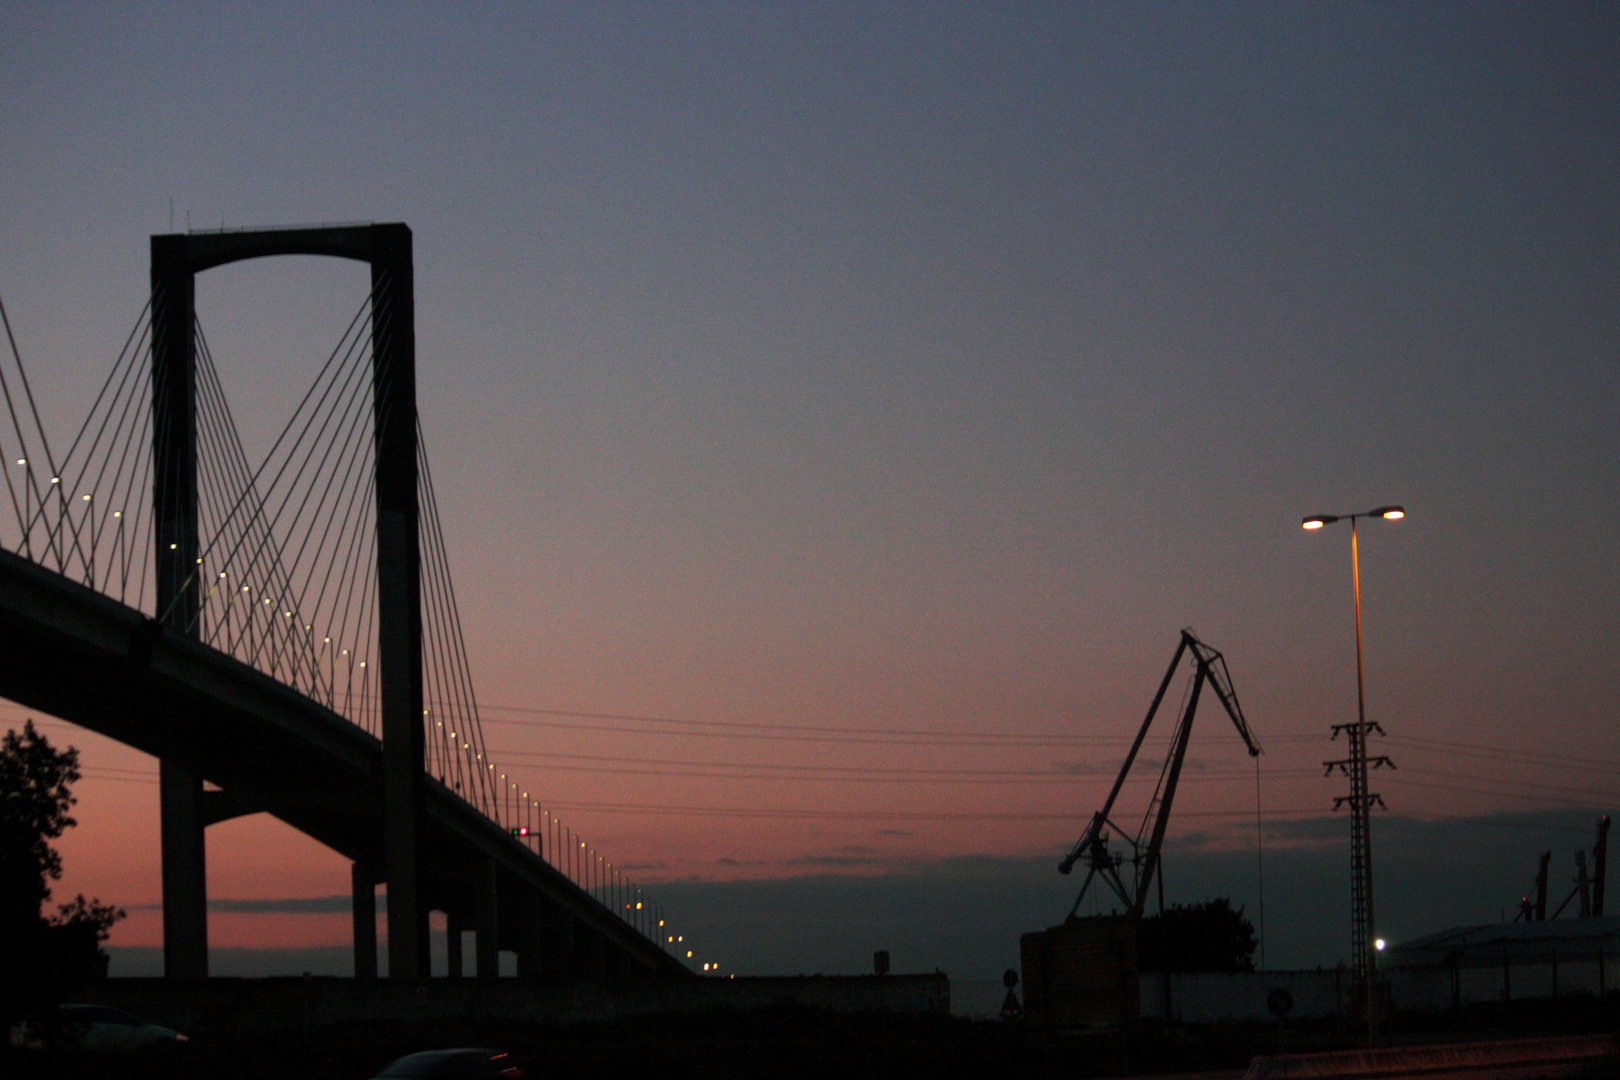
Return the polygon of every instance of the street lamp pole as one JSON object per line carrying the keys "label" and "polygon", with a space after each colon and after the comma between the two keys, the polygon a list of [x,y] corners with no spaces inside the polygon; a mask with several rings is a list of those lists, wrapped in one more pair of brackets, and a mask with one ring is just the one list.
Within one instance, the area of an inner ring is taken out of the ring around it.
{"label": "street lamp pole", "polygon": [[1350,749],[1347,760],[1324,762],[1328,774],[1337,769],[1350,780],[1350,795],[1334,799],[1334,810],[1347,805],[1351,811],[1352,885],[1352,944],[1353,976],[1363,989],[1370,1043],[1378,1038],[1378,1005],[1376,975],[1378,942],[1375,923],[1370,828],[1370,811],[1373,805],[1384,805],[1380,795],[1368,791],[1368,770],[1394,765],[1387,756],[1368,757],[1367,736],[1373,731],[1383,734],[1382,727],[1366,720],[1359,578],[1358,517],[1377,517],[1395,521],[1405,516],[1404,508],[1393,504],[1365,512],[1343,515],[1316,515],[1303,519],[1306,530],[1318,529],[1335,521],[1349,519],[1351,530],[1352,576],[1355,626],[1358,715],[1355,724],[1332,725],[1333,738],[1344,732]]}

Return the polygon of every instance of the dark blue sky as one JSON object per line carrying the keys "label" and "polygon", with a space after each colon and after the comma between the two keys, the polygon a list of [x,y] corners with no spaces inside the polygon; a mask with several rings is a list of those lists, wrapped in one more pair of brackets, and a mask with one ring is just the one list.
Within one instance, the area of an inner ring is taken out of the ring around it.
{"label": "dark blue sky", "polygon": [[[1341,4],[192,6],[6,5],[0,23],[0,293],[58,431],[80,416],[144,300],[148,234],[182,228],[402,219],[416,231],[421,407],[482,699],[496,706],[621,713],[721,723],[988,733],[1006,744],[975,756],[933,744],[792,743],[491,723],[499,753],[601,846],[654,878],[782,877],[856,849],[869,871],[914,860],[1046,857],[1073,842],[1186,623],[1224,650],[1266,754],[1266,805],[1283,818],[1320,814],[1338,788],[1319,776],[1327,726],[1354,712],[1347,536],[1301,533],[1300,516],[1403,501],[1411,517],[1364,535],[1369,704],[1403,769],[1382,786],[1392,808],[1422,818],[1606,807],[1617,746],[1617,423],[1620,411],[1620,10],[1613,4]],[[365,292],[360,268],[282,259],[216,271],[199,284],[199,310],[250,446],[265,444]],[[312,856],[281,882],[248,865],[264,826],[212,840],[216,895],[326,895],[342,869]],[[1228,733],[1210,725],[1186,807],[1210,815],[1252,812],[1252,776]],[[86,840],[74,869],[104,894],[155,894],[156,876]],[[135,828],[154,792],[91,776],[83,808]],[[923,767],[1022,771],[1033,783],[924,784]],[[893,784],[805,776],[801,767],[900,769]],[[104,747],[103,767],[154,768]]]}

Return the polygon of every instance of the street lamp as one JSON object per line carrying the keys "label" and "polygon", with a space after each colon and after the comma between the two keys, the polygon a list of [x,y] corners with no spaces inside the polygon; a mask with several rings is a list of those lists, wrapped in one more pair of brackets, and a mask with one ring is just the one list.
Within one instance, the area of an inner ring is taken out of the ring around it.
{"label": "street lamp", "polygon": [[1358,718],[1354,724],[1333,725],[1332,732],[1335,739],[1341,731],[1347,733],[1350,753],[1347,760],[1324,762],[1328,775],[1337,769],[1350,779],[1351,795],[1334,799],[1334,809],[1347,804],[1351,810],[1352,836],[1352,926],[1353,974],[1364,986],[1369,1043],[1377,1040],[1376,957],[1384,942],[1375,937],[1375,926],[1370,834],[1370,809],[1374,804],[1383,805],[1380,795],[1368,792],[1368,769],[1394,765],[1387,756],[1367,757],[1367,737],[1371,730],[1383,734],[1382,728],[1366,720],[1365,709],[1358,546],[1356,522],[1360,518],[1404,519],[1405,511],[1401,505],[1386,505],[1364,512],[1339,515],[1314,515],[1302,519],[1305,530],[1317,530],[1341,520],[1350,521],[1358,704]]}

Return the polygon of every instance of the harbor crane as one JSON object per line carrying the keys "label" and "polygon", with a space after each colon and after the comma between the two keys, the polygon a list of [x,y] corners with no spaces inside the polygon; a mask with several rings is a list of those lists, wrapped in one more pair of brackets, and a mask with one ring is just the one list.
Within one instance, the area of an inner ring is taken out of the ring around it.
{"label": "harbor crane", "polygon": [[[1262,752],[1242,713],[1223,655],[1199,639],[1190,629],[1183,629],[1178,645],[1105,804],[1094,816],[1077,843],[1059,864],[1060,873],[1069,874],[1077,863],[1084,863],[1087,872],[1069,916],[1072,920],[1096,880],[1108,886],[1133,918],[1140,918],[1159,867],[1160,853],[1201,694],[1206,684],[1213,689],[1242,739],[1250,757],[1258,757]],[[1185,656],[1190,657],[1195,672],[1152,797],[1138,830],[1132,835],[1113,821],[1113,810],[1167,691]],[[1130,856],[1109,849],[1109,828],[1130,845]],[[1120,870],[1127,861],[1133,868],[1132,888],[1128,888]],[[1151,821],[1151,836],[1144,842]]]}
{"label": "harbor crane", "polygon": [[1558,919],[1572,902],[1579,899],[1578,914],[1580,918],[1603,917],[1604,911],[1607,852],[1607,842],[1611,821],[1606,813],[1598,818],[1595,843],[1592,849],[1592,869],[1589,876],[1585,850],[1577,849],[1574,853],[1577,871],[1572,890],[1549,916],[1547,910],[1549,865],[1552,857],[1552,851],[1542,851],[1535,881],[1535,900],[1525,897],[1521,899],[1519,912],[1513,921],[1538,922]]}

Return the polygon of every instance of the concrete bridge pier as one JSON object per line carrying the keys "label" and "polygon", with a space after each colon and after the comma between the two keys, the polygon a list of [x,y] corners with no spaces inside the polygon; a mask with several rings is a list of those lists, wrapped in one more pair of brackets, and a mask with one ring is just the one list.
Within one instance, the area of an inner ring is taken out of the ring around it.
{"label": "concrete bridge pier", "polygon": [[[158,620],[169,632],[195,639],[198,635],[198,593],[193,578],[197,549],[198,496],[196,477],[196,398],[193,273],[181,249],[172,238],[153,237],[151,266],[152,310],[152,412],[153,416],[155,597]],[[160,807],[165,973],[172,978],[201,978],[207,976],[207,930],[204,822],[201,778],[165,757],[160,760]]]}
{"label": "concrete bridge pier", "polygon": [[202,781],[196,775],[165,759],[160,761],[160,812],[165,974],[170,977],[189,979],[206,978],[208,971],[205,844]]}
{"label": "concrete bridge pier", "polygon": [[476,977],[480,980],[496,979],[499,975],[498,962],[500,921],[495,863],[491,860],[478,868],[473,880],[474,925],[476,944]]}
{"label": "concrete bridge pier", "polygon": [[446,909],[447,977],[451,979],[464,978],[462,934],[466,928],[464,921],[455,911]]}
{"label": "concrete bridge pier", "polygon": [[351,864],[353,935],[353,952],[356,979],[376,980],[378,974],[378,946],[376,930],[376,918],[375,873],[368,864],[357,861]]}

